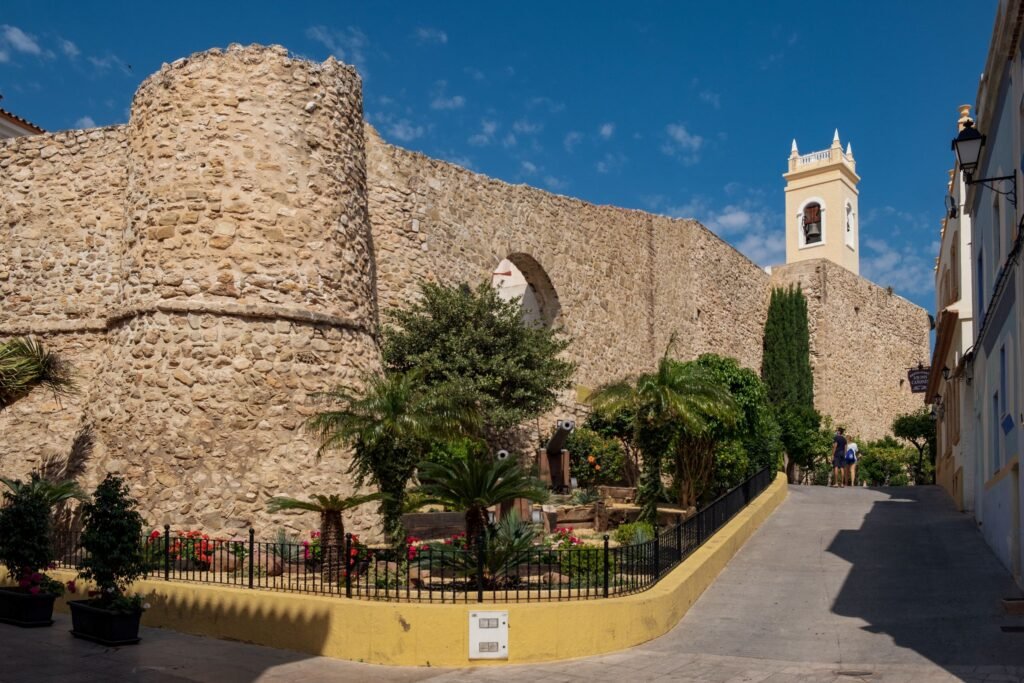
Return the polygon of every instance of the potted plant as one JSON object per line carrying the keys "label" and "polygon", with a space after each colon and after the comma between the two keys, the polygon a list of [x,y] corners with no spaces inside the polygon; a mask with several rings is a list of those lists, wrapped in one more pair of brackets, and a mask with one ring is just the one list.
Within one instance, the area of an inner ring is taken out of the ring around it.
{"label": "potted plant", "polygon": [[3,492],[5,504],[0,510],[0,561],[7,570],[8,578],[18,582],[17,587],[0,587],[0,621],[25,627],[46,626],[52,625],[52,612],[55,599],[64,593],[64,585],[44,574],[43,570],[49,566],[53,557],[51,530],[51,504],[43,486],[33,486],[34,480],[28,484],[17,481],[6,482],[10,490]]}
{"label": "potted plant", "polygon": [[138,631],[142,612],[149,605],[144,605],[140,595],[127,595],[129,585],[144,574],[147,565],[143,548],[139,541],[142,536],[143,520],[135,508],[136,504],[122,478],[112,474],[107,476],[97,488],[92,502],[84,505],[81,544],[85,552],[79,573],[82,578],[94,581],[97,590],[90,592],[90,599],[69,602],[73,626],[72,635],[109,646],[139,643]]}

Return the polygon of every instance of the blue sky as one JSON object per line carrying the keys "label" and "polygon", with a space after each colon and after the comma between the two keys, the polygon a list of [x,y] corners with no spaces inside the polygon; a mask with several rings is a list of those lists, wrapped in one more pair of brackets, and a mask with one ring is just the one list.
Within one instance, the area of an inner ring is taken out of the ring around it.
{"label": "blue sky", "polygon": [[321,61],[331,54],[358,67],[364,76],[365,114],[388,141],[512,182],[521,182],[591,201],[697,218],[763,266],[784,261],[782,175],[794,136],[803,153],[827,147],[837,127],[844,145],[851,141],[861,177],[861,273],[932,310],[932,276],[958,104],[974,102],[997,1],[869,2],[575,2],[457,3],[323,2],[229,3],[53,2],[9,3],[0,14],[0,105],[50,130],[126,122],[132,94],[141,80],[165,63],[197,51],[234,42],[280,43],[298,55]]}

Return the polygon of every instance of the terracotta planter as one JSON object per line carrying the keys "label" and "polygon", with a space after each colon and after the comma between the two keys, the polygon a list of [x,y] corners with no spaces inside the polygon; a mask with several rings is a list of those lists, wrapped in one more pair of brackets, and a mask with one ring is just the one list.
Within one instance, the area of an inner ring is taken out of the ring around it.
{"label": "terracotta planter", "polygon": [[116,646],[136,644],[140,641],[138,634],[142,610],[130,613],[119,612],[97,607],[94,600],[68,601],[72,619],[72,635],[107,646]]}
{"label": "terracotta planter", "polygon": [[49,626],[53,624],[52,615],[53,607],[56,596],[51,594],[42,593],[33,595],[23,588],[0,588],[0,622],[11,624],[23,627],[38,627]]}

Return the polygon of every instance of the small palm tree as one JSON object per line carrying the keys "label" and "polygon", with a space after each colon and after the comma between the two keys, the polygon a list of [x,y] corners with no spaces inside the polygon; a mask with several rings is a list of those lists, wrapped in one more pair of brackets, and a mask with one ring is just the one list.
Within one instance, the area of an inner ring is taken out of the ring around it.
{"label": "small palm tree", "polygon": [[0,343],[0,410],[3,410],[30,393],[36,387],[46,387],[58,395],[70,393],[74,390],[70,366],[58,355],[45,349],[42,344],[30,338],[16,338]]}
{"label": "small palm tree", "polygon": [[0,481],[15,495],[33,495],[40,496],[48,505],[51,509],[55,506],[73,500],[87,500],[87,495],[81,488],[78,483],[72,480],[56,481],[44,478],[39,472],[32,472],[29,481],[25,482],[19,479],[12,479],[0,476]]}
{"label": "small palm tree", "polygon": [[416,492],[423,495],[425,503],[439,504],[458,510],[465,510],[467,541],[473,545],[482,537],[488,525],[487,508],[518,498],[524,498],[534,502],[543,502],[547,497],[547,493],[537,481],[527,476],[514,460],[491,461],[484,458],[469,458],[447,462],[426,462],[421,464],[418,475],[421,483]]}
{"label": "small palm tree", "polygon": [[345,543],[344,512],[366,503],[383,499],[381,493],[344,497],[336,495],[311,494],[309,501],[286,497],[273,497],[268,504],[268,511],[275,512],[286,510],[302,510],[316,512],[320,517],[320,536],[325,580],[337,582],[341,576],[341,570],[344,564],[341,558]]}
{"label": "small palm tree", "polygon": [[661,478],[663,457],[672,452],[674,441],[680,432],[696,434],[707,427],[711,418],[716,415],[727,419],[738,412],[736,406],[727,388],[719,383],[704,369],[693,364],[681,363],[670,359],[667,350],[654,373],[641,374],[634,383],[624,380],[604,386],[589,397],[589,401],[597,410],[607,413],[629,410],[634,416],[634,427],[637,443],[643,455],[643,466],[638,494],[641,509],[639,519],[654,525],[657,519],[657,503],[664,493]]}
{"label": "small palm tree", "polygon": [[416,470],[416,466],[428,453],[433,442],[474,435],[479,432],[481,424],[479,410],[467,398],[467,394],[454,385],[425,387],[416,373],[371,374],[360,391],[342,386],[319,397],[336,405],[334,409],[318,413],[307,422],[307,426],[320,440],[317,458],[330,449],[349,446],[355,450],[349,472],[354,473],[357,485],[372,483],[385,495],[381,504],[385,535],[394,543],[404,540],[401,523],[406,487]]}

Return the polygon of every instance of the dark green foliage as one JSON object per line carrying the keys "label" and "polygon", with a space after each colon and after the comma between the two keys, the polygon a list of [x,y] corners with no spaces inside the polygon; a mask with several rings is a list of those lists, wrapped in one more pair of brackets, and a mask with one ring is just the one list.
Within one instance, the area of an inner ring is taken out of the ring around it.
{"label": "dark green foliage", "polygon": [[694,363],[678,363],[665,354],[654,372],[642,374],[633,382],[623,380],[603,387],[590,397],[590,401],[597,411],[609,416],[624,410],[633,416],[634,441],[644,456],[637,501],[641,507],[640,520],[654,524],[657,516],[657,502],[663,498],[662,470],[665,456],[674,455],[680,500],[687,504],[694,494],[694,487],[705,483],[710,475],[710,460],[718,433],[718,426],[735,425],[739,413],[727,390],[705,370]]}
{"label": "dark green foliage", "polygon": [[765,327],[763,346],[762,375],[770,402],[775,405],[788,405],[813,407],[813,377],[810,361],[809,333],[806,300],[799,287],[792,286],[786,289],[775,288],[772,292]]}
{"label": "dark green foliage", "polygon": [[870,486],[905,486],[911,483],[910,473],[914,470],[915,451],[888,436],[880,440],[860,445],[860,456],[857,466],[858,480],[866,483]]}
{"label": "dark green foliage", "polygon": [[85,552],[80,567],[80,576],[94,581],[99,589],[101,603],[116,604],[132,582],[143,575],[147,568],[142,546],[140,542],[143,532],[143,519],[136,509],[136,502],[129,494],[128,488],[121,477],[109,473],[95,491],[92,501],[83,505],[83,519],[84,527],[80,542]]}
{"label": "dark green foliage", "polygon": [[936,452],[936,424],[927,408],[923,407],[914,412],[899,416],[893,421],[892,429],[895,436],[909,441],[917,450],[918,456],[914,471],[914,479],[916,484],[923,484],[930,479],[924,460],[924,455],[927,450],[931,467],[931,480],[933,481]]}
{"label": "dark green foliage", "polygon": [[740,412],[740,418],[734,429],[735,436],[725,440],[716,452],[713,485],[707,494],[714,497],[739,484],[746,478],[765,467],[778,468],[781,464],[782,451],[781,430],[768,400],[766,388],[758,375],[754,371],[740,366],[736,359],[712,354],[704,354],[698,358],[697,364],[707,370],[714,379],[727,387]]}
{"label": "dark green foliage", "polygon": [[471,395],[480,408],[486,430],[493,435],[509,429],[554,407],[559,392],[569,387],[574,365],[559,357],[570,342],[556,331],[522,322],[520,303],[503,301],[489,284],[483,283],[474,290],[467,285],[455,286],[425,283],[420,301],[390,312],[390,324],[383,331],[382,354],[386,371],[404,373],[415,369],[427,386],[458,385]]}
{"label": "dark green foliage", "polygon": [[763,345],[762,376],[768,399],[774,409],[776,419],[781,429],[781,439],[789,461],[787,474],[791,483],[795,480],[796,465],[806,469],[813,467],[813,445],[820,422],[820,416],[814,409],[813,375],[810,363],[810,343],[806,300],[800,288],[792,286],[786,289],[776,288],[772,291],[766,322]]}
{"label": "dark green foliage", "polygon": [[17,579],[45,569],[53,559],[51,527],[51,504],[44,491],[15,481],[12,490],[3,492],[4,506],[0,508],[0,562],[7,570],[10,577]]}
{"label": "dark green foliage", "polygon": [[615,530],[613,534],[613,539],[620,545],[635,545],[645,543],[654,539],[655,527],[651,524],[646,522],[638,521],[639,522],[624,523],[619,525]]}
{"label": "dark green foliage", "polygon": [[467,539],[471,545],[476,544],[488,527],[486,508],[519,498],[523,498],[535,502],[543,502],[547,497],[547,493],[538,482],[526,475],[513,459],[495,461],[479,458],[469,458],[465,460],[455,460],[447,463],[425,462],[420,465],[419,476],[421,483],[415,492],[423,496],[422,504],[441,504],[452,510],[465,510]]}
{"label": "dark green foliage", "polygon": [[635,414],[630,407],[626,406],[614,411],[594,411],[587,417],[584,426],[602,436],[619,442],[623,458],[622,476],[624,485],[629,486],[636,486],[640,475],[640,453],[635,441]]}
{"label": "dark green foliage", "polygon": [[57,396],[75,392],[70,365],[58,355],[48,350],[39,342],[30,338],[14,338],[0,344],[0,410],[3,410],[30,393],[36,387],[44,387],[50,389]]}
{"label": "dark green foliage", "polygon": [[569,435],[565,447],[570,452],[570,471],[580,487],[587,488],[601,484],[614,485],[624,485],[623,475],[624,458],[621,445],[618,440],[606,437],[585,426],[578,428]]}
{"label": "dark green foliage", "polygon": [[465,392],[451,385],[427,387],[418,372],[369,375],[360,390],[341,386],[321,397],[333,404],[333,409],[318,413],[306,425],[319,437],[321,444],[318,455],[331,448],[350,446],[355,448],[350,470],[358,487],[371,482],[384,494],[380,506],[386,537],[393,542],[401,542],[404,538],[401,522],[407,485],[415,472],[417,464],[424,459],[438,441],[466,438],[479,430],[479,414]]}

